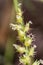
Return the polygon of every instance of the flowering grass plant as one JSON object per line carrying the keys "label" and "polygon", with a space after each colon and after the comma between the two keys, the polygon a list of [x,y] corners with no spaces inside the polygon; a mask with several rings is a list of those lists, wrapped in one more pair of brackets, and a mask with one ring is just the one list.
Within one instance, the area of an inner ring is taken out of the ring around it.
{"label": "flowering grass plant", "polygon": [[30,28],[29,29],[30,23],[29,22],[25,24],[24,23],[22,14],[23,14],[22,10],[21,9],[21,3],[18,2],[18,0],[12,0],[14,1],[15,13],[16,13],[15,20],[16,21],[15,24],[11,23],[10,26],[15,32],[16,29],[18,34],[17,38],[21,43],[22,41],[23,46],[15,44],[12,45],[16,48],[17,52],[18,52],[22,55],[19,57],[20,65],[22,63],[24,65],[40,65],[40,61],[36,60],[34,61],[33,57],[34,59],[36,45],[33,45],[32,47],[32,41],[33,41],[31,37],[30,36],[26,34],[29,30]]}

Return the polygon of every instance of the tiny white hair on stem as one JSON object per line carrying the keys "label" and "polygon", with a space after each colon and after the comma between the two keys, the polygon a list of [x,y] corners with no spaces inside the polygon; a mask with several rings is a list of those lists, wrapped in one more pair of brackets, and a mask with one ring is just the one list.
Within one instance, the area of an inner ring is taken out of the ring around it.
{"label": "tiny white hair on stem", "polygon": [[31,24],[33,24],[31,20],[28,22]]}
{"label": "tiny white hair on stem", "polygon": [[36,48],[38,46],[34,45],[33,47]]}
{"label": "tiny white hair on stem", "polygon": [[43,60],[41,59],[40,58],[40,63],[43,64]]}
{"label": "tiny white hair on stem", "polygon": [[18,6],[21,6],[22,4],[23,3],[19,3]]}

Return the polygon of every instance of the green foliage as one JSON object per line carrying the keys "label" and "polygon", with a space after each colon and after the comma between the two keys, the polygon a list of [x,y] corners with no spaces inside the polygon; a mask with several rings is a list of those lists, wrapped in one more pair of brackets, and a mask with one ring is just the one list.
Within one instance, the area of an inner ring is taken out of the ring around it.
{"label": "green foliage", "polygon": [[12,62],[13,58],[14,50],[12,44],[13,46],[14,41],[12,39],[8,39],[6,46],[5,55],[4,60],[5,58],[5,62]]}

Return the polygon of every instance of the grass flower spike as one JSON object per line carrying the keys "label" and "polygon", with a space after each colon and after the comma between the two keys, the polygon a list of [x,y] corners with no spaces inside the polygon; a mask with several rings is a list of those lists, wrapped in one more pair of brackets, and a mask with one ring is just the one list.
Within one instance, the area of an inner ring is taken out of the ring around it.
{"label": "grass flower spike", "polygon": [[18,35],[17,39],[23,44],[23,47],[19,45],[15,44],[13,44],[13,45],[17,51],[18,52],[22,55],[19,57],[20,64],[21,63],[25,65],[39,65],[40,63],[41,62],[36,60],[35,62],[34,59],[33,59],[35,54],[35,50],[36,46],[35,45],[33,46],[31,45],[33,40],[32,39],[32,38],[27,35],[27,33],[29,30],[29,28],[31,21],[25,24],[24,25],[23,19],[21,7],[22,6],[18,4],[21,4],[17,1],[19,0],[14,0],[14,4],[16,15],[15,19],[16,17],[16,23],[14,24],[11,23],[10,25],[11,27],[14,31],[17,30]]}

